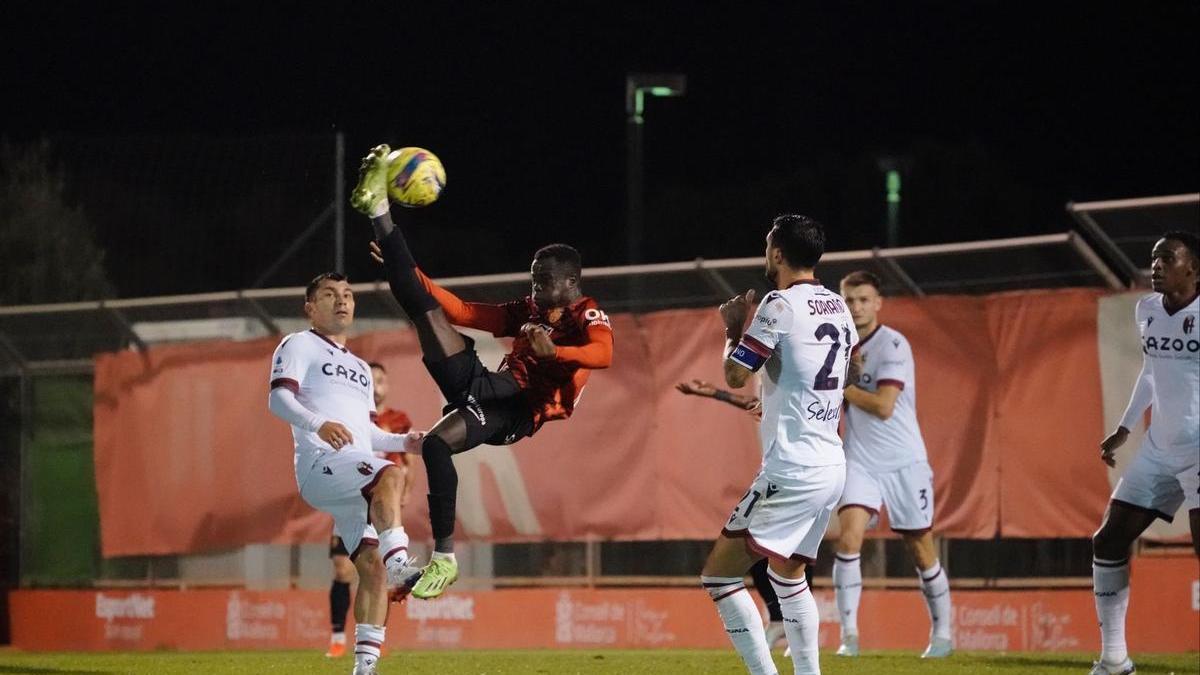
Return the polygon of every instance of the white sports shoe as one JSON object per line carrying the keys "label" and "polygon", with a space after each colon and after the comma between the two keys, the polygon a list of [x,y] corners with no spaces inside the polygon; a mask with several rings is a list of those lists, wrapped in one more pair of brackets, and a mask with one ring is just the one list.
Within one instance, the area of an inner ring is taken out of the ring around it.
{"label": "white sports shoe", "polygon": [[953,651],[953,645],[952,640],[945,638],[932,637],[930,642],[925,651],[922,653],[921,658],[944,658],[950,656]]}
{"label": "white sports shoe", "polygon": [[356,662],[356,663],[351,675],[377,675],[376,665],[377,661],[374,659],[370,659],[362,662]]}
{"label": "white sports shoe", "polygon": [[840,646],[834,654],[838,656],[853,657],[859,655],[859,643],[858,636],[853,634],[843,636]]}
{"label": "white sports shoe", "polygon": [[1094,663],[1089,675],[1132,675],[1136,673],[1136,669],[1131,659],[1127,658],[1123,663],[1116,665],[1110,665],[1101,660]]}

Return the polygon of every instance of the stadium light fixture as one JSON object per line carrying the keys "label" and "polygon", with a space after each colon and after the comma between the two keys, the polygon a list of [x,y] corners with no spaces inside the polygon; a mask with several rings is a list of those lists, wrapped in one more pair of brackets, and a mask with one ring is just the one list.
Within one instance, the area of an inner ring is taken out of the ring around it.
{"label": "stadium light fixture", "polygon": [[686,93],[686,75],[675,73],[636,73],[627,75],[625,103],[627,120],[626,129],[627,149],[626,153],[627,167],[627,252],[629,264],[641,263],[644,213],[643,148],[642,129],[644,121],[645,97],[648,93],[651,97],[680,97]]}

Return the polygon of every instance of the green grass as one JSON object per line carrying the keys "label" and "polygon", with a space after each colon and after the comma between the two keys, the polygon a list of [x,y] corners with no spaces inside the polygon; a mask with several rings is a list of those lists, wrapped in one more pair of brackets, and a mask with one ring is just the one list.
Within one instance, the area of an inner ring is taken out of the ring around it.
{"label": "green grass", "polygon": [[[674,673],[693,675],[706,673],[734,675],[747,672],[732,650],[724,651],[488,651],[392,653],[381,661],[381,674],[388,675],[405,673],[490,675],[600,673],[667,675]],[[350,657],[334,660],[325,659],[319,652],[255,652],[127,653],[92,654],[72,653],[33,654],[0,650],[0,674],[50,675],[152,673],[156,675],[206,673],[310,673],[347,674],[354,664]],[[875,652],[853,659],[840,659],[824,653],[822,660],[823,673],[864,675],[885,674],[999,673],[1003,674],[1086,673],[1091,664],[1092,654],[1006,654],[978,652],[957,654],[947,660],[926,662],[909,653]],[[1200,674],[1200,653],[1177,655],[1138,655],[1138,673]],[[792,673],[791,664],[776,654],[781,673]]]}

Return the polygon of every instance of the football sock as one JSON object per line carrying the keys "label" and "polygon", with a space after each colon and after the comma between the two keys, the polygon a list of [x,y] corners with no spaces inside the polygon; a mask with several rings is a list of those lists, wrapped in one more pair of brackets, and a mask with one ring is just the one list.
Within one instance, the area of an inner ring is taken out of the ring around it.
{"label": "football sock", "polygon": [[931,620],[931,636],[944,639],[951,639],[952,612],[951,608],[950,589],[948,575],[936,559],[928,570],[917,570],[920,580],[921,588],[927,605]]}
{"label": "football sock", "polygon": [[1094,590],[1096,608],[1101,630],[1102,651],[1101,656],[1103,662],[1110,664],[1123,664],[1128,657],[1125,633],[1125,620],[1130,598],[1129,583],[1130,574],[1128,558],[1116,561],[1094,558],[1093,565]]}
{"label": "football sock", "polygon": [[331,631],[335,637],[339,634],[343,634],[343,641],[347,613],[350,605],[350,584],[346,582],[332,581],[329,597],[330,603]]}
{"label": "football sock", "polygon": [[754,582],[755,588],[764,601],[771,622],[782,622],[782,615],[777,597],[767,574],[767,559],[764,558],[752,566],[750,572]]}
{"label": "football sock", "polygon": [[381,554],[383,563],[386,567],[393,568],[404,566],[409,560],[408,551],[409,538],[403,527],[398,526],[379,532],[379,550]]}
{"label": "football sock", "polygon": [[437,435],[428,435],[423,440],[421,456],[425,465],[429,490],[428,499],[431,527],[436,551],[448,553],[453,551],[453,533],[455,524],[456,498],[458,483],[458,476],[452,460],[452,452],[448,444]]}
{"label": "football sock", "polygon": [[850,555],[837,553],[835,559],[832,573],[836,604],[839,613],[841,629],[841,637],[844,641],[848,635],[858,636],[857,616],[862,590],[861,555],[857,554]]}
{"label": "football sock", "polygon": [[770,579],[778,596],[785,622],[785,631],[793,660],[794,672],[798,675],[818,675],[820,671],[818,647],[819,635],[819,612],[817,604],[808,587],[806,578],[792,579],[785,578],[769,569]]}
{"label": "football sock", "polygon": [[773,675],[778,673],[771,656],[757,606],[746,591],[743,579],[739,577],[723,577],[701,576],[703,586],[715,603],[722,622],[736,650],[745,663],[750,673],[754,675]]}
{"label": "football sock", "polygon": [[389,285],[393,295],[410,319],[416,321],[426,313],[439,307],[438,303],[425,287],[416,273],[416,266],[400,228],[396,228],[379,241],[384,257]]}
{"label": "football sock", "polygon": [[378,661],[381,653],[381,648],[385,639],[385,625],[357,624],[355,630],[355,652],[356,666],[365,670]]}

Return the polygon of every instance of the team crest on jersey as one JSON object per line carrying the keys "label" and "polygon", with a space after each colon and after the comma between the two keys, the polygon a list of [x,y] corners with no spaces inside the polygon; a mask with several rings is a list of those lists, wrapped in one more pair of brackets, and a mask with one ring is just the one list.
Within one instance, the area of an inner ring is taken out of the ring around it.
{"label": "team crest on jersey", "polygon": [[1182,327],[1184,334],[1190,335],[1194,329],[1196,320],[1194,316],[1185,316]]}
{"label": "team crest on jersey", "polygon": [[363,461],[364,462],[359,462],[356,466],[357,471],[361,474],[365,476],[369,476],[374,472],[374,468],[372,466],[369,462]]}
{"label": "team crest on jersey", "polygon": [[898,349],[900,345],[900,341],[898,339],[894,339],[892,342],[893,346]]}
{"label": "team crest on jersey", "polygon": [[1149,316],[1148,318],[1147,316],[1147,322],[1146,324],[1148,328],[1153,322],[1154,318],[1153,316]]}

